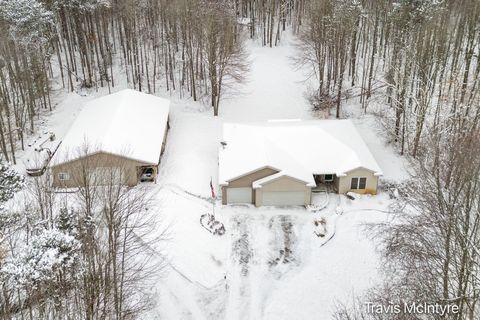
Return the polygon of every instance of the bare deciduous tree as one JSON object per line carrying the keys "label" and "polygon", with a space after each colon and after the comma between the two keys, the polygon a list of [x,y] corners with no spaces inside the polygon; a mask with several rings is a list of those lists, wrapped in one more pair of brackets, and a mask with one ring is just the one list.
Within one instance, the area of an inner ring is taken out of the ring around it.
{"label": "bare deciduous tree", "polygon": [[[154,301],[150,296],[151,282],[161,276],[165,261],[160,251],[167,229],[162,224],[160,212],[154,204],[152,190],[142,186],[127,187],[125,177],[130,165],[127,161],[112,159],[107,163],[103,159],[86,154],[91,148],[86,147],[79,149],[81,160],[71,167],[72,179],[79,183],[77,188],[56,191],[50,187],[51,177],[36,177],[24,196],[26,200],[25,211],[28,215],[2,214],[0,224],[10,246],[2,246],[2,260],[0,264],[0,277],[2,284],[2,294],[0,300],[0,317],[5,319],[13,317],[35,319],[128,319],[141,317],[141,313],[153,307]],[[3,225],[8,216],[11,223]]]}

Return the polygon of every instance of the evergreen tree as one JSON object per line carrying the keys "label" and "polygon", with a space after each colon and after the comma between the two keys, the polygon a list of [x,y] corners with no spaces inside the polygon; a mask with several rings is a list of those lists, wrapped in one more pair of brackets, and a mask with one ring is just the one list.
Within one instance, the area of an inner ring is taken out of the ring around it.
{"label": "evergreen tree", "polygon": [[5,202],[13,198],[14,194],[22,189],[25,184],[25,180],[24,176],[20,175],[13,169],[12,169],[8,163],[0,163],[0,205]]}

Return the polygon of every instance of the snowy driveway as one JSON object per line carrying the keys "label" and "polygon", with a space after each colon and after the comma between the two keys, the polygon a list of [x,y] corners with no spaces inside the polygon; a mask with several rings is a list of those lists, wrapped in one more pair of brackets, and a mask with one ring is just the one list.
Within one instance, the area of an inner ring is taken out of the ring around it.
{"label": "snowy driveway", "polygon": [[[222,206],[218,201],[215,207],[216,218],[225,224],[227,232],[223,237],[213,236],[200,226],[199,219],[202,214],[213,211],[211,203],[206,200],[210,195],[209,179],[216,183],[218,166],[217,152],[221,138],[221,128],[224,121],[254,121],[278,118],[311,118],[308,105],[303,96],[305,90],[302,74],[293,70],[290,57],[295,52],[291,45],[284,45],[274,49],[251,46],[252,67],[250,80],[239,95],[222,101],[219,117],[215,118],[199,104],[180,100],[174,101],[171,128],[165,154],[162,159],[157,196],[162,215],[171,226],[171,238],[167,248],[170,264],[168,272],[155,286],[159,306],[149,316],[153,319],[330,319],[336,299],[351,299],[351,295],[369,288],[378,276],[377,271],[378,258],[372,242],[368,239],[360,224],[384,219],[386,215],[373,211],[361,211],[366,208],[386,209],[390,201],[384,196],[368,197],[344,203],[341,210],[349,213],[337,218],[335,238],[323,246],[314,232],[313,214],[302,208],[255,208],[251,206]],[[368,143],[377,152],[384,152],[381,142],[373,140],[376,135],[370,133]],[[326,209],[335,214],[337,202],[332,201]],[[363,125],[362,131],[366,132],[371,123]]]}

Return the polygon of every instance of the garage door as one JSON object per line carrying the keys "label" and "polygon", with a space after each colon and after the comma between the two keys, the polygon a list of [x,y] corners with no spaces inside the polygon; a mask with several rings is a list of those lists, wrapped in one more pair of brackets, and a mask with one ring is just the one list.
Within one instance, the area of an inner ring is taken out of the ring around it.
{"label": "garage door", "polygon": [[227,188],[227,203],[252,203],[252,188],[246,187],[244,188]]}
{"label": "garage door", "polygon": [[272,192],[263,192],[263,199],[262,204],[265,206],[280,206],[301,205],[305,205],[305,192],[301,191],[297,192],[283,191],[274,191],[276,192],[270,191]]}

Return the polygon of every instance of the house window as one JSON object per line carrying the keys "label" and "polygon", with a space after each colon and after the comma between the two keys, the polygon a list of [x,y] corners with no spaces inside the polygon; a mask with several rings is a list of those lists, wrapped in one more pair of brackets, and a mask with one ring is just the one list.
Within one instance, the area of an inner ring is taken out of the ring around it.
{"label": "house window", "polygon": [[358,187],[358,178],[352,178],[351,181],[351,189],[357,189]]}
{"label": "house window", "polygon": [[351,188],[352,190],[359,189],[365,189],[366,187],[366,177],[362,177],[358,178],[359,177],[355,177],[351,179]]}
{"label": "house window", "polygon": [[324,179],[326,182],[330,182],[333,181],[333,174],[326,174],[324,175]]}
{"label": "house window", "polygon": [[58,174],[58,176],[59,180],[63,181],[65,180],[69,180],[69,174],[67,173],[62,173],[64,172]]}
{"label": "house window", "polygon": [[365,189],[366,187],[366,179],[365,177],[361,177],[359,180],[359,185],[358,189]]}

